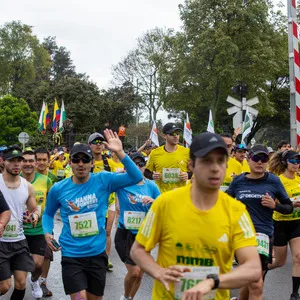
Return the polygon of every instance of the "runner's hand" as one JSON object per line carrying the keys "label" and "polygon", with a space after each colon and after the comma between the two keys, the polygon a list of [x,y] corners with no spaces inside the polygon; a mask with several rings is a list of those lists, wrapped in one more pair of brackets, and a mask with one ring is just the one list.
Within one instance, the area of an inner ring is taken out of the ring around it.
{"label": "runner's hand", "polygon": [[120,153],[124,153],[122,143],[117,134],[117,133],[112,131],[112,130],[107,129],[104,131],[104,135],[105,137],[107,142],[103,142],[107,149],[116,153],[116,154],[120,159],[119,155]]}
{"label": "runner's hand", "polygon": [[161,178],[161,173],[159,172],[153,172],[152,178],[155,180],[160,180]]}
{"label": "runner's hand", "polygon": [[268,193],[267,193],[261,198],[261,202],[262,206],[272,208],[270,209],[275,209],[276,205],[275,201],[274,201]]}
{"label": "runner's hand", "polygon": [[214,285],[214,283],[212,279],[208,279],[201,281],[201,282],[190,289],[185,291],[183,295],[182,300],[202,300],[204,295],[205,295],[211,291]]}
{"label": "runner's hand", "polygon": [[37,213],[33,212],[30,214],[30,221],[33,227],[36,227],[36,225],[39,219],[39,215]]}
{"label": "runner's hand", "polygon": [[179,180],[182,181],[187,181],[188,179],[188,173],[186,172],[181,172],[179,175]]}
{"label": "runner's hand", "polygon": [[60,247],[61,248],[57,248],[53,245],[51,241],[54,240],[54,236],[48,233],[45,234],[45,239],[48,246],[52,251],[58,251],[62,248]]}
{"label": "runner's hand", "polygon": [[293,206],[297,208],[298,207],[300,207],[300,201],[293,201],[292,204],[293,202]]}
{"label": "runner's hand", "polygon": [[185,267],[171,266],[167,268],[162,268],[159,272],[155,279],[159,281],[163,284],[167,291],[171,290],[169,284],[172,282],[179,282],[181,277],[183,277],[183,273],[186,272],[190,271],[190,269]]}
{"label": "runner's hand", "polygon": [[0,224],[0,238],[1,238],[5,229],[5,227],[3,223],[1,221]]}
{"label": "runner's hand", "polygon": [[146,196],[142,198],[142,203],[145,205],[152,203],[154,200],[154,199],[148,196]]}

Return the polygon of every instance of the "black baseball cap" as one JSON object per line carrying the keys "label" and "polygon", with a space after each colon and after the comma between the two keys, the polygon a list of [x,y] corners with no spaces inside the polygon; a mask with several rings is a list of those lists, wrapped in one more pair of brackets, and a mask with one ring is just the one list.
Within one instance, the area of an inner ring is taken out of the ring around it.
{"label": "black baseball cap", "polygon": [[143,162],[146,162],[144,155],[138,152],[135,152],[131,154],[130,157],[133,161],[134,160],[137,158],[141,159]]}
{"label": "black baseball cap", "polygon": [[204,132],[193,138],[190,148],[190,156],[203,157],[205,156],[210,152],[218,148],[224,150],[224,151],[228,156],[228,151],[227,146],[224,141],[222,137],[220,135],[208,132]]}
{"label": "black baseball cap", "polygon": [[174,132],[175,131],[182,131],[182,129],[178,127],[175,123],[168,123],[164,125],[163,130],[163,134],[169,134]]}
{"label": "black baseball cap", "polygon": [[261,144],[258,144],[254,146],[249,150],[249,155],[252,156],[260,154],[264,154],[268,156],[269,152],[267,148],[266,146],[265,148],[265,146]]}
{"label": "black baseball cap", "polygon": [[77,144],[75,145],[71,148],[70,155],[72,157],[77,154],[80,153],[86,154],[88,156],[92,159],[93,159],[93,154],[91,149],[89,145],[85,144]]}
{"label": "black baseball cap", "polygon": [[3,159],[5,160],[9,160],[17,157],[23,159],[22,152],[22,150],[17,146],[12,146],[8,148],[3,151]]}
{"label": "black baseball cap", "polygon": [[91,134],[88,139],[88,144],[89,144],[96,139],[100,139],[101,141],[105,141],[105,139],[102,134],[101,134],[97,132],[96,132],[92,134]]}
{"label": "black baseball cap", "polygon": [[298,152],[291,150],[287,150],[282,153],[282,158],[285,162],[286,161],[293,158],[300,157],[300,154]]}

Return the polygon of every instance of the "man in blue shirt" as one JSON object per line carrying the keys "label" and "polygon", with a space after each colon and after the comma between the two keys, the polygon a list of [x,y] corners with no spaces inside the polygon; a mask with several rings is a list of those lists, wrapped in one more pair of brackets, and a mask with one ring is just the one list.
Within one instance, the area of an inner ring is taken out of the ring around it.
{"label": "man in blue shirt", "polygon": [[[250,168],[250,173],[246,172],[234,178],[227,191],[228,194],[245,204],[252,220],[257,234],[258,250],[261,259],[263,272],[267,270],[267,265],[272,259],[273,215],[274,210],[284,214],[290,214],[293,210],[293,206],[279,178],[275,175],[266,171],[269,158],[267,148],[262,145],[254,145],[249,151],[248,163]],[[238,300],[248,299],[249,296],[256,296],[261,300],[263,289],[263,281],[262,280],[248,287],[242,288]]]}
{"label": "man in blue shirt", "polygon": [[[126,168],[127,173],[117,173],[103,172],[96,174],[90,173],[93,163],[93,155],[89,146],[84,144],[78,144],[72,147],[70,155],[72,171],[74,175],[54,185],[49,192],[45,211],[43,217],[43,227],[46,240],[48,245],[53,251],[62,250],[62,275],[65,292],[70,295],[72,300],[78,299],[90,299],[101,300],[104,292],[107,266],[105,219],[108,206],[108,199],[110,194],[118,189],[135,184],[142,180],[142,174],[136,166],[124,152],[121,143],[116,134],[109,130],[105,130],[106,146],[109,150],[114,151]],[[59,208],[63,225],[63,227],[59,240],[60,245],[56,245],[52,234],[54,223],[54,215]]]}

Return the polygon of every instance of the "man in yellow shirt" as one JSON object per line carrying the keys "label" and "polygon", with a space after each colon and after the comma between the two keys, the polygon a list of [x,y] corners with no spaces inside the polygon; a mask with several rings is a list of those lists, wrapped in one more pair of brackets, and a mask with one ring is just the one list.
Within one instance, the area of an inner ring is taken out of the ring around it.
{"label": "man in yellow shirt", "polygon": [[234,149],[235,157],[236,161],[238,161],[242,166],[242,171],[243,173],[247,172],[250,173],[250,168],[248,163],[246,159],[247,152],[248,150],[245,144],[237,144],[235,148]]}
{"label": "man in yellow shirt", "polygon": [[[206,131],[193,139],[190,150],[189,168],[194,175],[192,184],[166,193],[157,198],[150,209],[138,233],[131,251],[132,258],[141,268],[155,279],[153,290],[152,299],[201,299],[206,294],[210,295],[210,299],[222,300],[229,299],[229,289],[238,288],[260,279],[260,262],[256,247],[255,230],[245,206],[219,190],[225,176],[228,153],[226,145],[220,136]],[[156,263],[150,252],[158,242],[159,248],[157,261]],[[232,270],[232,260],[235,253],[240,263],[236,269]]]}
{"label": "man in yellow shirt", "polygon": [[58,151],[55,156],[50,160],[49,169],[53,171],[51,172],[57,177],[58,181],[64,179],[66,176],[66,169],[65,171],[66,166],[68,163],[68,161],[65,161],[64,152],[62,151]]}
{"label": "man in yellow shirt", "polygon": [[[225,177],[223,182],[220,188],[222,191],[226,191],[235,176],[239,175],[243,172],[241,164],[234,159],[234,158],[229,156],[229,158],[227,162],[227,165]],[[232,136],[229,134],[223,133],[225,134],[220,134],[223,139],[227,147],[228,153],[228,155],[230,155],[232,151],[233,147],[233,143]]]}
{"label": "man in yellow shirt", "polygon": [[172,190],[179,187],[186,185],[186,181],[191,177],[191,173],[189,173],[188,165],[189,153],[189,149],[179,145],[179,136],[181,129],[177,127],[174,123],[167,123],[163,128],[164,137],[166,141],[165,145],[159,147],[151,152],[147,163],[146,168],[144,175],[147,179],[155,179],[161,193]]}

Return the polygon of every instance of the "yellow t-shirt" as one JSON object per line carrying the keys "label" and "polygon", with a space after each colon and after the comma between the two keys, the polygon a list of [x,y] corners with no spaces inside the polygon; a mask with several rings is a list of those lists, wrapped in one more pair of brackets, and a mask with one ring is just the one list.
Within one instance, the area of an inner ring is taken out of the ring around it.
{"label": "yellow t-shirt", "polygon": [[70,157],[69,153],[64,153],[65,161],[66,163],[70,158]]}
{"label": "yellow t-shirt", "polygon": [[62,162],[58,160],[55,160],[53,164],[54,168],[52,169],[52,173],[60,179],[64,178],[65,176],[65,169],[63,165],[65,163],[64,161]]}
{"label": "yellow t-shirt", "polygon": [[[220,190],[218,199],[214,207],[207,211],[201,211],[194,206],[190,197],[190,192],[191,184],[187,186],[165,193],[158,197],[152,205],[136,237],[136,241],[144,247],[146,251],[151,251],[159,242],[159,247],[157,263],[164,268],[174,265],[178,265],[192,267],[208,267],[219,266],[219,274],[227,273],[231,271],[234,252],[240,248],[257,245],[255,231],[252,222],[244,204],[232,198]],[[161,283],[155,280],[152,295],[152,299],[156,300],[167,299],[174,300],[174,285],[171,285],[171,289],[169,293]],[[230,298],[229,291],[218,289],[215,300],[226,299]]]}
{"label": "yellow t-shirt", "polygon": [[180,172],[188,172],[189,149],[182,146],[178,145],[176,151],[170,153],[164,150],[164,146],[159,147],[152,151],[147,162],[146,168],[152,172],[160,172],[162,175],[162,179],[156,181],[161,193],[172,190],[179,187],[185,186],[187,182],[179,181],[178,176]]}
{"label": "yellow t-shirt", "polygon": [[103,160],[99,161],[99,160],[96,161],[95,159],[94,164],[93,173],[98,173],[104,171],[104,164]]}
{"label": "yellow t-shirt", "polygon": [[[286,178],[282,173],[279,177],[288,195],[292,201],[297,199],[298,202],[300,199],[300,177],[296,176],[295,175],[295,179],[292,179]],[[300,209],[295,207],[293,213],[286,215],[284,215],[276,211],[274,211],[273,215],[273,219],[277,221],[287,221],[296,220],[300,219]]]}
{"label": "yellow t-shirt", "polygon": [[108,161],[108,163],[111,168],[111,172],[120,172],[124,170],[124,165],[119,161],[120,162],[115,162],[113,159],[109,158]]}
{"label": "yellow t-shirt", "polygon": [[221,188],[223,191],[226,190],[232,181],[234,177],[231,175],[239,175],[243,172],[242,169],[242,165],[232,157],[229,157],[227,164],[227,167],[225,177],[223,182]]}
{"label": "yellow t-shirt", "polygon": [[250,168],[248,163],[246,159],[245,158],[241,164],[240,162],[236,160],[238,162],[242,165],[242,173],[248,172],[249,174],[250,172]]}

